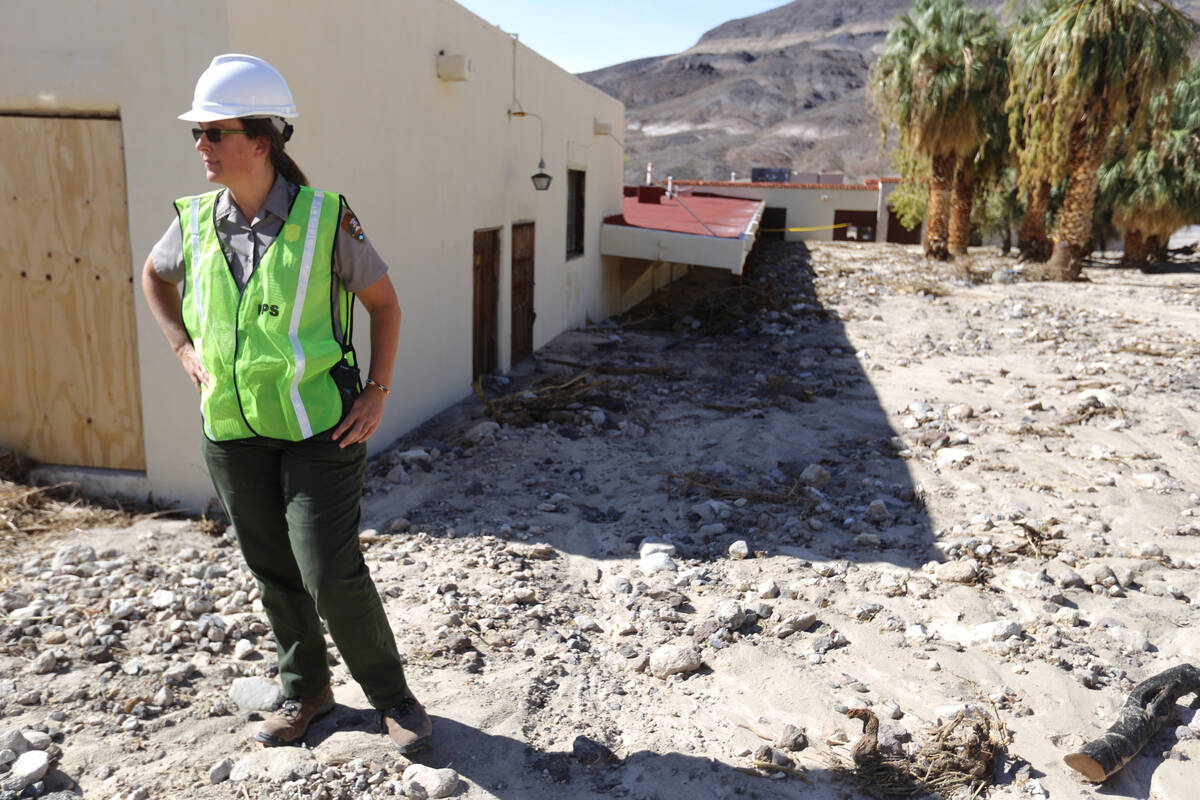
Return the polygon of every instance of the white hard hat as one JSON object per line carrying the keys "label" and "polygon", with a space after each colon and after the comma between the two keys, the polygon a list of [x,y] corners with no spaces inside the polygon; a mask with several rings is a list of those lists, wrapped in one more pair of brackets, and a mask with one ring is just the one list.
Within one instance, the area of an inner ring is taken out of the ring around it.
{"label": "white hard hat", "polygon": [[197,81],[192,108],[177,118],[197,122],[208,122],[222,119],[269,116],[292,118],[299,117],[289,88],[282,75],[264,59],[242,54],[223,54],[215,57]]}

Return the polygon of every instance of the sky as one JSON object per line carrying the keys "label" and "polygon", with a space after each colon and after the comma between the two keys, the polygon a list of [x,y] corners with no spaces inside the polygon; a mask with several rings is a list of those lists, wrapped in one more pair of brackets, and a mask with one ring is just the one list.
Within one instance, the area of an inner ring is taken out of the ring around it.
{"label": "sky", "polygon": [[789,0],[604,0],[584,2],[580,0],[455,0],[461,5],[507,32],[519,34],[520,41],[569,72],[580,73],[644,57],[672,54],[690,48],[704,32],[728,20],[749,16],[786,4]]}

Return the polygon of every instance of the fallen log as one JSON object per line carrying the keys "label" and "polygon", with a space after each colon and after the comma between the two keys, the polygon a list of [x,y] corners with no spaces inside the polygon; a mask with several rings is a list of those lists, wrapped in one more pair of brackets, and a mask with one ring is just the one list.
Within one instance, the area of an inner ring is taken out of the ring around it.
{"label": "fallen log", "polygon": [[1100,783],[1123,768],[1158,732],[1171,714],[1178,699],[1183,696],[1200,692],[1200,668],[1190,664],[1183,664],[1166,670],[1136,685],[1130,693],[1116,720],[1103,736],[1085,744],[1078,752],[1065,755],[1064,761],[1089,781]]}

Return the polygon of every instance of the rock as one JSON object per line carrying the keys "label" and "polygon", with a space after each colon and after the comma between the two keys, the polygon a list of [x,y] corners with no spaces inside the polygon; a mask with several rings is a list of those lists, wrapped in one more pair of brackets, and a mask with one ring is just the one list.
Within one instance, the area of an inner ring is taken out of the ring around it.
{"label": "rock", "polygon": [[880,524],[889,524],[893,516],[884,501],[880,499],[876,499],[870,503],[864,513],[864,517],[869,521]]}
{"label": "rock", "polygon": [[675,571],[677,566],[669,554],[665,552],[653,552],[644,557],[639,560],[639,568],[644,575],[651,575],[659,572],[668,571]]}
{"label": "rock", "polygon": [[804,730],[788,723],[774,744],[778,747],[793,752],[803,750],[808,746],[808,742],[806,734]]}
{"label": "rock", "polygon": [[229,777],[230,781],[237,782],[255,779],[283,779],[287,776],[297,774],[312,774],[314,762],[310,751],[301,747],[271,747],[257,750],[237,760],[232,767]]}
{"label": "rock", "polygon": [[50,758],[47,752],[40,750],[29,750],[18,757],[16,761],[12,764],[10,772],[0,780],[0,787],[7,791],[20,792],[43,777],[49,768]]}
{"label": "rock", "polygon": [[254,643],[247,639],[240,639],[235,643],[233,654],[235,659],[241,660],[245,660],[250,658],[256,654]]}
{"label": "rock", "polygon": [[270,711],[277,707],[283,700],[283,691],[280,685],[275,681],[259,677],[245,677],[235,679],[230,690],[230,698],[244,711]]}
{"label": "rock", "polygon": [[436,769],[420,764],[411,764],[404,772],[402,776],[402,787],[405,795],[416,800],[422,800],[447,797],[453,794],[457,789],[461,779],[457,772],[452,769]]}
{"label": "rock", "polygon": [[941,583],[952,583],[971,584],[975,583],[978,574],[977,567],[970,561],[952,561],[938,564],[934,571],[935,578]]}
{"label": "rock", "polygon": [[389,470],[386,476],[386,480],[392,484],[401,485],[408,485],[414,482],[403,464],[397,464]]}
{"label": "rock", "polygon": [[208,777],[210,784],[217,784],[228,780],[231,774],[234,764],[233,760],[229,758],[223,758],[208,769]]}
{"label": "rock", "polygon": [[491,444],[495,444],[495,436],[500,430],[500,424],[490,420],[486,420],[476,424],[466,432],[465,437],[467,440],[476,445]]}
{"label": "rock", "polygon": [[743,540],[737,540],[730,545],[728,549],[728,554],[731,559],[739,560],[747,558],[750,554],[750,550],[748,544]]}
{"label": "rock", "polygon": [[415,448],[401,452],[398,456],[400,463],[409,469],[416,467],[429,471],[432,467],[432,459],[430,453],[423,449]]}
{"label": "rock", "polygon": [[1106,635],[1124,650],[1135,652],[1150,652],[1151,646],[1147,634],[1141,631],[1120,626],[1103,629]]}
{"label": "rock", "polygon": [[654,650],[650,656],[649,667],[650,673],[656,677],[664,679],[671,675],[694,672],[702,666],[702,660],[699,652],[693,648],[673,645],[663,645]]}
{"label": "rock", "polygon": [[746,621],[746,613],[741,604],[733,600],[722,600],[715,605],[713,613],[716,620],[720,626],[732,630],[738,630]]}
{"label": "rock", "polygon": [[174,591],[164,589],[160,589],[153,592],[150,599],[151,605],[155,608],[161,610],[171,608],[176,604],[178,598]]}
{"label": "rock", "polygon": [[115,598],[109,601],[109,612],[115,619],[122,620],[126,619],[134,615],[139,610],[136,602],[130,599],[119,598]]}
{"label": "rock", "polygon": [[639,557],[644,558],[648,555],[656,553],[663,553],[673,557],[676,553],[676,546],[663,540],[651,539],[644,539],[639,547]]}
{"label": "rock", "polygon": [[181,662],[173,665],[164,670],[162,674],[162,678],[165,685],[171,686],[184,684],[193,672],[195,668],[193,664],[189,662]]}
{"label": "rock", "polygon": [[30,670],[35,674],[45,674],[56,671],[57,666],[57,659],[54,651],[44,651],[31,663]]}
{"label": "rock", "polygon": [[772,631],[772,635],[778,638],[786,638],[794,633],[809,630],[816,622],[816,615],[811,613],[797,615],[790,615],[782,620]]}
{"label": "rock", "polygon": [[92,546],[81,544],[75,544],[63,547],[56,552],[51,564],[51,569],[56,572],[61,572],[65,567],[74,566],[96,561],[96,554]]}
{"label": "rock", "polygon": [[52,737],[47,733],[32,729],[23,729],[22,733],[29,745],[31,750],[48,750],[52,743]]}
{"label": "rock", "polygon": [[936,459],[938,467],[963,466],[970,462],[973,458],[973,454],[971,450],[967,448],[957,447],[945,447],[937,451]]}
{"label": "rock", "polygon": [[950,407],[947,411],[947,417],[952,420],[959,421],[966,420],[974,417],[975,413],[974,409],[970,405],[964,404],[959,404]]}
{"label": "rock", "polygon": [[762,582],[758,587],[757,592],[760,598],[767,599],[772,599],[780,596],[780,590],[778,584],[773,580],[769,579]]}
{"label": "rock", "polygon": [[717,522],[701,525],[697,530],[698,535],[704,538],[710,538],[724,534],[727,530],[727,526],[723,523]]}
{"label": "rock", "polygon": [[605,744],[580,734],[574,740],[572,746],[572,757],[584,764],[589,766],[599,764],[616,762],[618,758]]}
{"label": "rock", "polygon": [[1082,566],[1079,570],[1080,575],[1087,586],[1099,585],[1107,587],[1118,585],[1117,579],[1111,568],[1105,564],[1097,562],[1092,562]]}
{"label": "rock", "polygon": [[808,486],[815,487],[820,487],[826,485],[831,478],[831,474],[826,468],[819,464],[811,464],[801,472],[800,478],[801,482]]}
{"label": "rock", "polygon": [[11,728],[0,732],[0,750],[10,750],[19,755],[27,752],[30,748],[29,743],[19,729],[15,728]]}
{"label": "rock", "polygon": [[992,622],[975,625],[969,630],[968,645],[975,645],[995,641],[1001,641],[1010,637],[1020,635],[1022,631],[1020,623],[1013,620],[997,620]]}

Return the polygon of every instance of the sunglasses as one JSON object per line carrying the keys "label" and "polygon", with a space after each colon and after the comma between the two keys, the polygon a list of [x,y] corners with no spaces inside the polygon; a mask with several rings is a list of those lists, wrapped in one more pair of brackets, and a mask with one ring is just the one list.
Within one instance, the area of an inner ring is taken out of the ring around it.
{"label": "sunglasses", "polygon": [[222,136],[232,134],[247,134],[247,131],[243,129],[228,129],[210,128],[206,129],[198,128],[192,128],[191,131],[194,141],[198,142],[202,135],[210,142],[216,144],[220,143]]}

